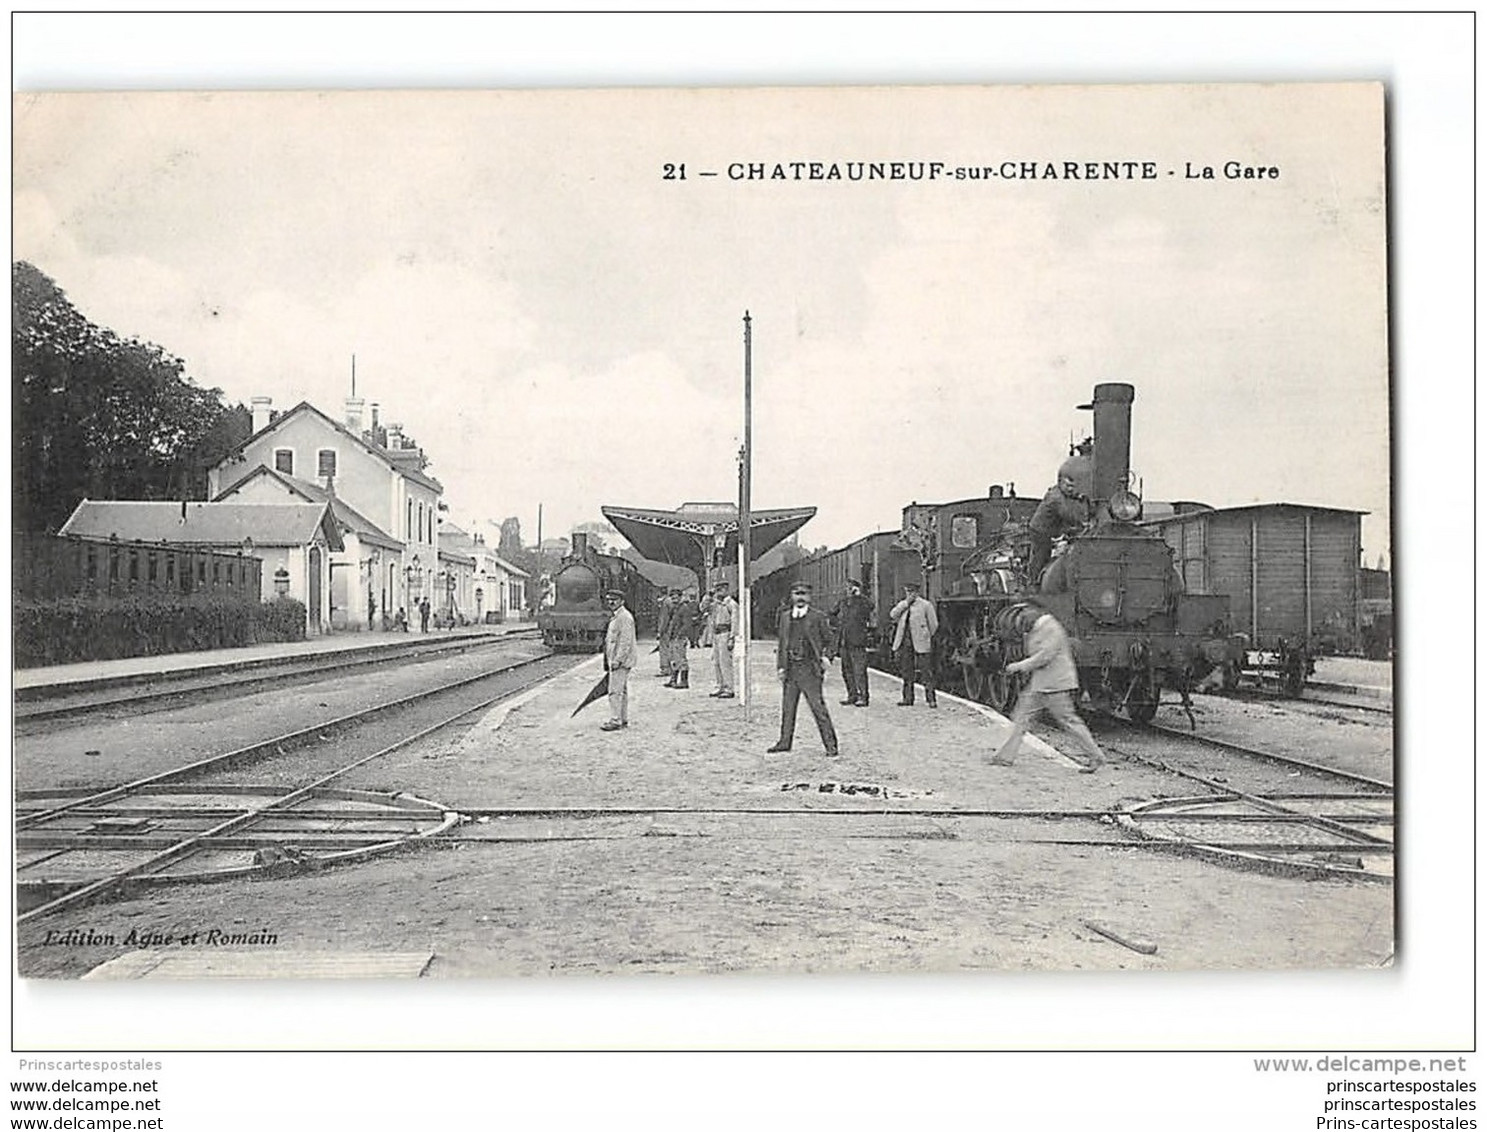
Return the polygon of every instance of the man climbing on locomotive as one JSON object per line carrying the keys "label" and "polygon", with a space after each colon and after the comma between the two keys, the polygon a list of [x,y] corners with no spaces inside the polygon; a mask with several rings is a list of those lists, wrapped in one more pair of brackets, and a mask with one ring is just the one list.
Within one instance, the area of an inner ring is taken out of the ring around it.
{"label": "man climbing on locomotive", "polygon": [[1064,461],[1059,470],[1055,486],[1049,488],[1029,521],[1030,553],[1027,572],[1028,586],[1036,589],[1050,560],[1054,540],[1082,529],[1091,517],[1092,467],[1090,458],[1082,449]]}

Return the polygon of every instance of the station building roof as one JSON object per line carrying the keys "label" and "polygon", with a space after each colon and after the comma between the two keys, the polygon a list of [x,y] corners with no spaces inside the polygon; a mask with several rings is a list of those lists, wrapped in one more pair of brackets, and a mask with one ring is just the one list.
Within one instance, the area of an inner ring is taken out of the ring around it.
{"label": "station building roof", "polygon": [[345,549],[339,528],[327,503],[228,503],[82,500],[58,533],[83,539],[133,541],[204,547],[240,548],[249,537],[257,546],[306,546],[320,534],[331,551]]}
{"label": "station building roof", "polygon": [[[725,559],[730,562],[736,561],[741,521],[736,506],[731,503],[687,503],[673,511],[613,506],[600,507],[604,516],[646,559],[697,568],[708,558],[704,547],[715,548],[721,537]],[[794,533],[816,514],[816,507],[753,510],[750,517],[751,553],[755,559]]]}

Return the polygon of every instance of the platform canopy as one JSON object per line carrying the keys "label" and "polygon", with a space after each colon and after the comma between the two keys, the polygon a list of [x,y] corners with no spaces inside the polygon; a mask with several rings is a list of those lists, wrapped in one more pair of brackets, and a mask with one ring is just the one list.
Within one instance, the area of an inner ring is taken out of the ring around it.
{"label": "platform canopy", "polygon": [[[737,506],[731,503],[686,503],[674,511],[608,506],[600,508],[605,518],[647,559],[689,567],[705,579],[709,565],[719,559],[729,565],[737,560],[740,524]],[[814,507],[752,511],[750,525],[752,558],[756,559],[802,527],[817,512]]]}

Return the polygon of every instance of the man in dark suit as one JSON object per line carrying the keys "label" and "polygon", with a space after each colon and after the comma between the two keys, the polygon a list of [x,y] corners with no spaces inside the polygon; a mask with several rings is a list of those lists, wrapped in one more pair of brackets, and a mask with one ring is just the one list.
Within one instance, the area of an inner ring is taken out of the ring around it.
{"label": "man in dark suit", "polygon": [[779,753],[791,750],[799,698],[804,694],[815,718],[827,756],[838,756],[837,736],[822,694],[823,666],[831,660],[835,651],[835,636],[828,618],[822,613],[810,607],[811,588],[804,584],[796,584],[791,590],[791,605],[779,617],[777,639],[777,670],[782,683],[782,710],[780,739],[766,753]]}
{"label": "man in dark suit", "polygon": [[873,627],[874,613],[872,602],[863,595],[861,582],[856,579],[848,579],[849,593],[838,605],[833,617],[838,633],[839,654],[842,662],[842,674],[846,688],[846,698],[841,701],[842,705],[867,707],[870,699],[867,668],[867,647]]}

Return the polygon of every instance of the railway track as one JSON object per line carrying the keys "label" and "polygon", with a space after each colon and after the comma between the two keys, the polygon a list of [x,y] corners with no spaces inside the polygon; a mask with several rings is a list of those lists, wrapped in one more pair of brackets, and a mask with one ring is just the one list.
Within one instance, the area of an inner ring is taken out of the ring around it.
{"label": "railway track", "polygon": [[[1107,749],[1121,758],[1202,787],[1206,793],[1178,798],[1162,798],[1130,808],[1120,819],[1124,828],[1139,836],[1157,839],[1202,855],[1263,865],[1311,876],[1352,876],[1389,883],[1393,877],[1394,794],[1392,782],[1342,768],[1149,723],[1128,728],[1130,733],[1161,740],[1156,750],[1106,743]],[[1236,786],[1235,754],[1259,765],[1259,774],[1251,767],[1244,787]],[[1343,794],[1329,788],[1339,783],[1354,788]],[[1264,834],[1245,839],[1243,829]],[[1211,751],[1225,757],[1216,766]]]}
{"label": "railway track", "polygon": [[[268,863],[303,861],[307,854],[295,844],[356,855],[388,847],[400,840],[388,833],[428,824],[431,816],[397,796],[371,799],[389,812],[347,813],[348,794],[332,785],[352,772],[516,696],[562,670],[570,661],[550,653],[525,659],[111,787],[20,791],[16,799],[17,897],[31,907],[16,919],[23,923],[109,895],[127,887],[179,881],[181,864],[190,857],[229,849],[267,855]],[[393,741],[322,772],[283,791],[259,791],[223,780],[242,768],[276,759],[304,763],[303,748],[383,716],[453,695],[462,701]],[[32,883],[23,874],[71,853],[87,857],[123,853],[129,862],[81,884]],[[209,781],[205,804],[174,805],[185,784]],[[449,828],[455,818],[424,802],[441,816],[430,828],[413,829],[413,836],[426,837]],[[282,837],[284,819],[301,823],[297,836]],[[239,875],[252,869],[236,868],[223,875]],[[494,679],[500,686],[492,695],[488,683]]]}
{"label": "railway track", "polygon": [[1324,707],[1348,710],[1354,710],[1366,713],[1393,716],[1393,704],[1379,704],[1367,703],[1354,700],[1337,700],[1328,698],[1305,696],[1298,702]]}
{"label": "railway track", "polygon": [[63,687],[18,690],[13,712],[18,734],[34,733],[42,725],[54,726],[117,709],[134,710],[177,703],[185,699],[210,697],[218,693],[237,693],[320,676],[481,649],[509,642],[535,640],[536,628],[499,635],[423,641],[355,653],[324,653],[299,659],[242,666],[227,666],[215,671],[180,674],[161,673],[139,678],[121,686],[70,691]]}
{"label": "railway track", "polygon": [[1393,792],[1393,782],[1292,756],[1266,751],[1196,732],[1188,732],[1158,724],[1145,724],[1142,729],[1155,734],[1225,752],[1237,754],[1265,763],[1274,764],[1292,771],[1314,774],[1383,792]]}

